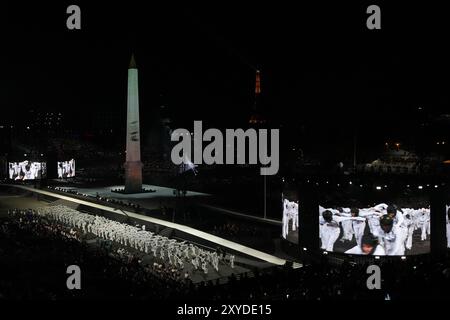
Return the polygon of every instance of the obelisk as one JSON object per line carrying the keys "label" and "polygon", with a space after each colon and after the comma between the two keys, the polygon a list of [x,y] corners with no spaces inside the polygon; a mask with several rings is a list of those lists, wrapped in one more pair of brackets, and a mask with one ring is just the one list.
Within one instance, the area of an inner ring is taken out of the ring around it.
{"label": "obelisk", "polygon": [[137,193],[142,192],[142,166],[140,148],[140,136],[139,113],[138,81],[138,72],[133,54],[132,56],[128,70],[128,81],[127,104],[127,121],[126,144],[126,161],[124,166],[125,168],[125,193]]}

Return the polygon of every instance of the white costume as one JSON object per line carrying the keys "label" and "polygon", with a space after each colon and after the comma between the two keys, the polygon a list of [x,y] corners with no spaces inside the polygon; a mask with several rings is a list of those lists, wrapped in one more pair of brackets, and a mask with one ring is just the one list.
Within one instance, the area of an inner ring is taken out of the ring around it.
{"label": "white costume", "polygon": [[322,223],[321,222],[319,233],[321,241],[321,249],[328,251],[333,251],[334,244],[337,239],[338,239],[340,232],[339,224],[335,221],[327,222],[324,219]]}
{"label": "white costume", "polygon": [[99,238],[110,240],[146,253],[150,252],[156,258],[166,260],[169,264],[174,265],[182,269],[185,265],[185,261],[192,264],[196,270],[200,267],[199,256],[202,256],[202,268],[206,274],[208,270],[208,262],[217,272],[219,269],[219,260],[217,254],[201,249],[194,245],[161,236],[145,230],[144,226],[140,227],[132,226],[125,224],[99,216],[89,215],[61,205],[41,208],[30,213],[37,216],[45,216],[50,219],[65,225],[74,230],[69,234],[73,237],[77,230],[94,234]]}
{"label": "white costume", "polygon": [[283,203],[282,234],[283,238],[287,239],[286,238],[289,232],[289,225],[290,221],[292,221],[291,228],[292,231],[296,231],[298,229],[299,223],[299,218],[298,203],[285,199],[284,198]]}
{"label": "white costume", "polygon": [[[347,254],[350,254],[365,255],[365,254],[362,250],[360,245],[358,245],[344,252]],[[384,248],[380,245],[377,245],[377,246],[372,255],[377,256],[382,256],[386,255]]]}
{"label": "white costume", "polygon": [[404,227],[393,225],[392,230],[388,233],[384,232],[380,227],[374,235],[379,238],[379,242],[384,248],[386,255],[392,256],[393,255],[405,255],[405,244],[407,237],[407,229]]}

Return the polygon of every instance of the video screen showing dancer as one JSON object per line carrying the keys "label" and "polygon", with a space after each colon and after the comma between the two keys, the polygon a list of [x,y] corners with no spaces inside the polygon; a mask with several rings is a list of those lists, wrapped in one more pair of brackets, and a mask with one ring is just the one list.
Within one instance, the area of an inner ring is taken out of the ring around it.
{"label": "video screen showing dancer", "polygon": [[298,239],[299,217],[299,206],[297,193],[293,191],[286,190],[282,195],[282,210],[283,214],[282,221],[282,237],[287,240],[296,244],[298,244]]}
{"label": "video screen showing dancer", "polygon": [[430,249],[430,207],[403,208],[390,204],[381,203],[372,207],[360,208],[355,207],[351,208],[326,208],[319,206],[319,232],[321,249],[331,252],[339,252],[349,254],[401,256],[428,253]]}
{"label": "video screen showing dancer", "polygon": [[75,177],[75,160],[73,159],[69,160],[71,161],[58,162],[57,164],[57,168],[58,178],[62,179],[65,178],[70,178]]}
{"label": "video screen showing dancer", "polygon": [[22,162],[15,162],[9,163],[9,179],[14,180],[19,180],[23,181],[28,180],[35,180],[44,178],[46,175],[46,163],[40,162],[33,162],[26,160]]}

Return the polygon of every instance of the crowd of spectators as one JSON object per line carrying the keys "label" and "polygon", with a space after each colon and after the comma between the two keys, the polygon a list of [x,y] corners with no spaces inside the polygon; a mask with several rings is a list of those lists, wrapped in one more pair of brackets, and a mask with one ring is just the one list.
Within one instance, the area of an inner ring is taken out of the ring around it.
{"label": "crowd of spectators", "polygon": [[[139,257],[126,250],[112,252],[100,246],[94,247],[87,245],[85,236],[54,224],[44,218],[31,217],[27,218],[22,215],[20,219],[0,219],[0,298],[13,299],[57,299],[98,298],[210,300],[221,301],[241,299],[250,300],[366,300],[448,299],[450,295],[448,289],[450,282],[450,261],[447,256],[435,261],[428,256],[409,257],[405,260],[379,261],[382,279],[380,290],[368,290],[366,282],[368,277],[366,264],[356,264],[347,262],[337,265],[330,263],[324,255],[323,261],[318,261],[296,269],[286,266],[255,270],[238,276],[232,275],[225,281],[210,281],[195,285],[179,271],[170,266],[157,262],[147,265],[142,264]],[[83,271],[83,290],[67,290],[66,285],[66,266],[77,264]]]}
{"label": "crowd of spectators", "polygon": [[368,264],[354,264],[346,262],[340,265],[330,264],[326,259],[297,269],[282,267],[266,269],[239,277],[232,276],[226,284],[219,286],[205,285],[199,292],[199,298],[210,299],[218,301],[229,299],[246,300],[373,300],[381,300],[450,299],[450,294],[448,290],[450,283],[450,260],[446,257],[438,262],[420,257],[406,260],[399,260],[380,263],[381,277],[381,290],[369,290],[367,286],[368,275],[367,270]]}

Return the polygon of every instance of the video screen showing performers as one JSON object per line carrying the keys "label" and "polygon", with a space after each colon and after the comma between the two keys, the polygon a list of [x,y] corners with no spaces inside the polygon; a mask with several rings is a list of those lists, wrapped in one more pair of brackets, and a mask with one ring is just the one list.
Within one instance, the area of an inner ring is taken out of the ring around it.
{"label": "video screen showing performers", "polygon": [[447,248],[450,248],[450,205],[447,205],[446,208],[446,230],[447,244]]}
{"label": "video screen showing performers", "polygon": [[27,160],[21,162],[9,162],[9,179],[14,180],[18,180],[22,181],[29,180],[36,180],[44,178],[46,175],[46,163],[42,162],[34,162]]}
{"label": "video screen showing performers", "polygon": [[282,210],[283,214],[282,221],[282,237],[292,243],[298,244],[298,239],[299,217],[299,206],[297,193],[294,191],[285,191],[282,195]]}
{"label": "video screen showing performers", "polygon": [[66,178],[70,178],[75,177],[75,160],[73,159],[69,160],[71,161],[58,162],[57,165],[57,170],[58,178],[62,179]]}
{"label": "video screen showing performers", "polygon": [[409,207],[401,207],[391,204],[382,203],[374,206],[361,208],[355,207],[319,207],[319,232],[321,249],[326,251],[362,255],[391,256],[399,256],[421,254],[430,252],[430,208],[418,206],[413,208]]}

